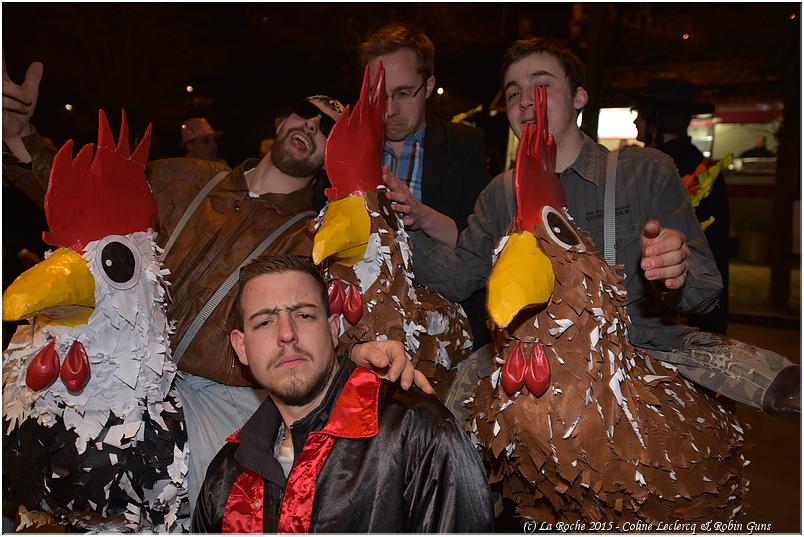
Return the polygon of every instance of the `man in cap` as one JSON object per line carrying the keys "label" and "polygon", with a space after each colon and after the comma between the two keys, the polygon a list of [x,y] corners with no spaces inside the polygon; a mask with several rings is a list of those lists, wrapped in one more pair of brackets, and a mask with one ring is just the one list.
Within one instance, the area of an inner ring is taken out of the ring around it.
{"label": "man in cap", "polygon": [[207,119],[203,117],[195,117],[185,120],[181,125],[181,144],[185,149],[185,156],[188,157],[209,160],[218,160],[218,144],[217,140],[223,135],[223,132],[214,130]]}
{"label": "man in cap", "polygon": [[637,96],[638,117],[634,120],[638,133],[637,139],[648,147],[656,149],[670,156],[685,184],[696,191],[701,190],[701,195],[691,191],[691,198],[697,219],[701,224],[723,281],[723,286],[717,306],[707,314],[688,314],[688,323],[707,331],[725,334],[728,322],[729,240],[729,202],[724,176],[716,172],[714,182],[702,189],[698,182],[698,177],[705,177],[711,169],[709,161],[691,141],[687,128],[693,116],[714,113],[713,104],[696,102],[697,88],[690,82],[673,74],[650,79],[647,90]]}

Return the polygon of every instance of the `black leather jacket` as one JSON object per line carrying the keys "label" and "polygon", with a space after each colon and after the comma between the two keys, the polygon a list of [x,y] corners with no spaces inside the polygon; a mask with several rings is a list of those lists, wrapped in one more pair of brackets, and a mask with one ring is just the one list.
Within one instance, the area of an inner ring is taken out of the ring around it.
{"label": "black leather jacket", "polygon": [[[369,532],[490,532],[493,528],[493,517],[488,485],[478,454],[452,416],[435,398],[414,390],[407,393],[394,384],[382,383],[373,420],[378,432],[370,438],[337,438],[316,481],[316,490],[309,531],[346,533]],[[271,400],[267,400],[238,433],[239,443],[228,442],[211,463],[195,509],[192,525],[193,532],[224,532],[223,520],[230,494],[240,494],[232,486],[241,474],[250,470],[263,478],[263,500],[248,504],[262,509],[262,531],[276,533],[286,482],[281,466],[274,456],[274,447],[282,419]],[[309,434],[324,428],[343,389],[355,368],[349,360],[343,363],[321,406],[291,426],[295,454],[297,462]],[[374,401],[362,401],[363,408],[374,408]],[[371,429],[371,422],[360,425]]]}

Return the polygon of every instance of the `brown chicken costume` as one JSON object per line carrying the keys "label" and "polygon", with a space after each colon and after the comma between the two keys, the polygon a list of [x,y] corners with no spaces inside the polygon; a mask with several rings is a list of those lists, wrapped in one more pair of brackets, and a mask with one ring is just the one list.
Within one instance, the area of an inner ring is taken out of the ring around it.
{"label": "brown chicken costume", "polygon": [[490,483],[503,481],[503,494],[514,501],[520,515],[540,521],[586,522],[603,522],[597,530],[623,530],[622,522],[648,522],[729,520],[739,512],[747,483],[740,470],[747,463],[740,453],[742,428],[714,400],[695,390],[688,382],[650,356],[636,352],[627,339],[628,317],[622,279],[595,251],[592,241],[575,227],[565,209],[565,195],[554,169],[556,146],[548,134],[546,89],[536,88],[536,125],[524,125],[514,179],[517,210],[511,233],[500,241],[488,287],[488,309],[499,328],[495,336],[497,355],[494,375],[481,381],[469,406],[471,427],[491,468]]}
{"label": "brown chicken costume", "polygon": [[389,339],[403,342],[415,365],[430,381],[439,396],[443,396],[451,384],[457,364],[471,353],[472,341],[468,320],[460,306],[447,301],[437,293],[413,283],[411,248],[403,224],[392,209],[382,182],[382,154],[386,97],[384,89],[384,72],[381,67],[370,89],[368,68],[365,73],[360,97],[351,113],[349,108],[341,115],[327,141],[325,164],[332,186],[326,193],[329,200],[319,219],[313,250],[315,264],[324,264],[326,277],[331,282],[329,290],[331,311],[342,314],[341,343]]}

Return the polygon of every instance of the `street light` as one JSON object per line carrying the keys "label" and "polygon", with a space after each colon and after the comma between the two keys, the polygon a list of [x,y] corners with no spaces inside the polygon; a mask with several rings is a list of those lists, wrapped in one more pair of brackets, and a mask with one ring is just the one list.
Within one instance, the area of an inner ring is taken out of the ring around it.
{"label": "street light", "polygon": [[444,88],[442,87],[438,87],[436,91],[437,95],[443,95],[445,92]]}
{"label": "street light", "polygon": [[65,110],[70,111],[74,110],[73,109],[73,107],[70,103],[66,103],[64,106]]}
{"label": "street light", "polygon": [[186,89],[186,92],[191,93],[194,91],[194,87],[191,85],[187,85],[185,89]]}

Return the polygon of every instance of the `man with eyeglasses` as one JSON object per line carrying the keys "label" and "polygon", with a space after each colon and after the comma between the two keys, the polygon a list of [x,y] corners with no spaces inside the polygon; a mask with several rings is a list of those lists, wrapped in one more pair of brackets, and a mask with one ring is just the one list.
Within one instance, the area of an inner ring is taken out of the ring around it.
{"label": "man with eyeglasses", "polygon": [[[425,113],[426,101],[435,89],[434,62],[435,52],[433,43],[422,31],[404,24],[393,23],[376,30],[360,48],[361,65],[368,64],[372,78],[382,62],[385,70],[386,91],[388,95],[385,132],[384,162],[389,171],[385,180],[391,191],[392,207],[400,213],[408,229],[422,231],[436,240],[454,245],[471,212],[476,198],[490,180],[485,163],[484,136],[480,130],[442,120]],[[476,349],[488,342],[482,289],[462,303],[472,324]]]}
{"label": "man with eyeglasses", "polygon": [[[162,159],[150,162],[146,171],[157,206],[159,245],[165,249],[161,259],[170,272],[168,317],[177,324],[170,344],[180,372],[175,382],[181,397],[191,454],[187,474],[190,504],[194,506],[208,464],[229,436],[250,417],[267,396],[244,365],[239,362],[229,343],[239,267],[253,257],[273,255],[310,255],[313,245],[308,223],[316,214],[313,210],[316,177],[323,172],[325,141],[343,108],[339,100],[319,94],[300,101],[278,129],[277,138],[270,152],[261,159],[248,159],[233,170],[213,161],[183,158]],[[46,148],[29,122],[36,105],[43,66],[37,62],[30,66],[21,86],[3,77],[3,149],[13,154],[18,163],[4,168],[4,175],[34,201],[43,204],[54,152]],[[351,348],[350,358],[360,365],[381,368],[383,377],[398,381],[407,390],[415,378],[418,387],[430,390],[413,371],[399,342],[371,342]]]}

